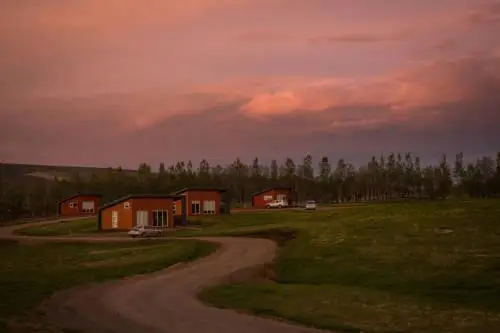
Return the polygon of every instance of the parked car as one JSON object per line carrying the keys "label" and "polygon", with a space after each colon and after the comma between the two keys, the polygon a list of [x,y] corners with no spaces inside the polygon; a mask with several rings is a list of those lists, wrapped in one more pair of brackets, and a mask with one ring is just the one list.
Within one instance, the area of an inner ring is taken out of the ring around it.
{"label": "parked car", "polygon": [[317,206],[315,201],[313,200],[309,200],[306,202],[305,209],[308,210],[316,210]]}
{"label": "parked car", "polygon": [[146,225],[148,226],[136,226],[129,231],[128,233],[131,237],[135,238],[136,237],[153,237],[162,236],[163,234],[163,229],[157,227]]}
{"label": "parked car", "polygon": [[272,201],[267,203],[265,207],[268,208],[283,208],[288,206],[288,202],[287,202],[284,200],[274,200]]}

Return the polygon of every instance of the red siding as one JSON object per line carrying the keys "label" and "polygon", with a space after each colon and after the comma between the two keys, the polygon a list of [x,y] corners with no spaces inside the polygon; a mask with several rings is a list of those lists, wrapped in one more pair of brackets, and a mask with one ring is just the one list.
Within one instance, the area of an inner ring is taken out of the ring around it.
{"label": "red siding", "polygon": [[[200,201],[200,215],[204,215],[204,201],[211,200],[215,201],[215,211],[213,215],[219,215],[220,211],[221,193],[218,191],[187,191],[181,194],[186,196],[186,216],[191,216],[196,215],[191,212],[191,205],[193,201]],[[182,215],[181,205],[180,201],[178,202],[176,211],[177,215]]]}
{"label": "red siding", "polygon": [[[64,200],[60,202],[60,208],[59,212],[60,216],[65,217],[87,216],[96,214],[100,205],[100,197],[94,196],[87,196],[81,195],[83,196],[77,196]],[[94,212],[84,212],[82,209],[82,201],[94,201]],[[73,202],[77,205],[74,207],[70,207]]]}
{"label": "red siding", "polygon": [[[169,198],[131,198],[131,199],[120,202],[113,206],[105,208],[101,213],[101,230],[131,230],[137,223],[136,218],[137,216],[136,211],[141,210],[148,211],[148,225],[153,225],[153,211],[157,210],[166,211],[168,212],[168,227],[170,228],[174,227],[174,222],[172,210],[173,199]],[[118,227],[113,229],[112,225],[112,211],[118,211]],[[124,205],[127,201],[129,208],[125,208]]]}
{"label": "red siding", "polygon": [[[278,195],[281,194],[286,195],[288,200],[288,203],[291,204],[291,190],[287,189],[271,189],[267,191],[254,196],[253,195],[252,202],[252,206],[256,208],[265,208],[266,203],[273,200],[276,200]],[[263,199],[267,196],[270,196],[269,200],[267,200]]]}

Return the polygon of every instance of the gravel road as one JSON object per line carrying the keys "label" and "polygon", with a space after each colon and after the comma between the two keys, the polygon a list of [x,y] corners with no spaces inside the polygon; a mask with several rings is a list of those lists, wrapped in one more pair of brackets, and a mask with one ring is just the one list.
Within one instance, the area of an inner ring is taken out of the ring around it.
{"label": "gravel road", "polygon": [[[273,261],[276,251],[276,244],[269,240],[252,238],[204,237],[198,239],[222,244],[220,249],[212,255],[190,263],[178,265],[153,274],[133,277],[94,285],[78,287],[54,294],[42,304],[41,308],[50,322],[61,328],[72,329],[90,333],[234,333],[317,333],[325,331],[302,327],[276,320],[267,319],[244,314],[231,310],[212,308],[201,303],[195,296],[203,288],[227,282],[229,277],[250,268]],[[116,241],[117,237],[43,237],[43,240],[76,241]],[[0,238],[40,239],[41,237],[25,237],[11,234],[16,227],[0,228]]]}

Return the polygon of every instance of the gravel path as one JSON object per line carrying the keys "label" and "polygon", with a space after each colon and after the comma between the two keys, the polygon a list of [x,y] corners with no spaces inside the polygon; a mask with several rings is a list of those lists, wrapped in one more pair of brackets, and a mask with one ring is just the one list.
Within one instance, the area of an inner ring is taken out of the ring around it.
{"label": "gravel path", "polygon": [[[95,333],[158,333],[162,332],[171,333],[318,333],[324,331],[297,326],[283,322],[242,314],[232,310],[226,310],[209,307],[199,302],[195,295],[203,288],[226,282],[231,274],[235,273],[270,262],[275,258],[276,244],[269,240],[252,238],[204,237],[196,239],[220,243],[221,247],[216,253],[191,263],[183,264],[152,274],[99,284],[80,287],[56,293],[44,302],[42,309],[50,322],[62,328],[72,329]],[[89,241],[117,240],[117,237],[43,237],[44,240]],[[0,238],[19,238],[20,236],[11,234],[14,228],[0,228]],[[40,239],[40,237],[21,237],[25,239]]]}

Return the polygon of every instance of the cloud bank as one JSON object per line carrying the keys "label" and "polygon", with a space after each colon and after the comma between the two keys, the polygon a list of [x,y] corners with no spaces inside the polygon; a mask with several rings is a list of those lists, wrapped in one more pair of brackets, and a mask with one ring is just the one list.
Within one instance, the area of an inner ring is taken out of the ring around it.
{"label": "cloud bank", "polygon": [[[94,1],[7,1],[0,16],[0,161],[50,164],[121,165],[131,168],[143,161],[172,163],[180,159],[197,161],[205,158],[213,163],[228,163],[237,156],[248,160],[255,155],[267,160],[288,157],[300,158],[307,153],[357,161],[392,151],[412,151],[433,159],[441,153],[489,154],[500,148],[500,45],[488,31],[498,25],[498,2],[437,1],[431,15],[423,2],[387,2],[383,7],[385,17],[369,4],[291,1],[286,11],[279,7],[279,1],[148,1],[148,6],[135,1],[110,1],[106,6]],[[334,21],[324,12],[340,13]],[[392,17],[390,3],[398,8]],[[352,20],[342,20],[348,13]]]}

